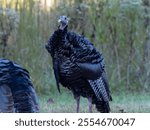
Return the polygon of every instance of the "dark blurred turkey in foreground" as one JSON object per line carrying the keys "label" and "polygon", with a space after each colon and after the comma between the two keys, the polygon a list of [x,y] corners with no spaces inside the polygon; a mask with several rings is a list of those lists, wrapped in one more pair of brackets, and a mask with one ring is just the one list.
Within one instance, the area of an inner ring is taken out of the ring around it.
{"label": "dark blurred turkey in foreground", "polygon": [[39,110],[38,99],[29,75],[28,71],[23,68],[19,65],[9,60],[0,58],[0,112],[9,113],[15,112],[18,113],[30,113],[39,112]]}

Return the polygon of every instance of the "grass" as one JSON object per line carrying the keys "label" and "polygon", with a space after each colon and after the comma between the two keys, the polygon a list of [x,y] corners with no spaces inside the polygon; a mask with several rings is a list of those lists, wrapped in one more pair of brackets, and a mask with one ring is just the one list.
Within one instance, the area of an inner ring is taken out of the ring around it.
{"label": "grass", "polygon": [[128,113],[149,113],[150,111],[150,103],[149,98],[150,100],[150,95],[148,93],[140,92],[134,92],[136,93],[131,92],[129,93],[122,93],[119,95],[113,95],[114,99],[114,100],[111,104],[112,112],[123,112],[121,111]]}
{"label": "grass", "polygon": [[[150,95],[147,93],[142,92],[128,93],[126,92],[122,94],[113,94],[113,100],[110,104],[112,113],[118,113],[122,112],[129,113],[149,113],[150,111],[150,103],[149,98],[150,100]],[[72,113],[76,112],[76,103],[71,92],[65,89],[63,89],[61,94],[58,93],[58,92],[48,95],[43,96],[39,96],[39,103],[41,108],[41,112],[46,113]],[[88,104],[87,99],[83,98],[81,98],[80,111],[81,113],[85,113],[88,112]],[[93,106],[93,112],[97,112],[95,108],[95,106]]]}

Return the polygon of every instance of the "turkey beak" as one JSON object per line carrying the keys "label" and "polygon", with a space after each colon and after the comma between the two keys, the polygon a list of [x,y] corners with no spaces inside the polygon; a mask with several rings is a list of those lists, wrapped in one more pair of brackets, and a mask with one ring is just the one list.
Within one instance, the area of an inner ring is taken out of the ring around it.
{"label": "turkey beak", "polygon": [[58,23],[61,23],[61,19],[58,19]]}
{"label": "turkey beak", "polygon": [[58,19],[59,26],[60,24],[62,27],[63,23],[61,19],[60,19]]}

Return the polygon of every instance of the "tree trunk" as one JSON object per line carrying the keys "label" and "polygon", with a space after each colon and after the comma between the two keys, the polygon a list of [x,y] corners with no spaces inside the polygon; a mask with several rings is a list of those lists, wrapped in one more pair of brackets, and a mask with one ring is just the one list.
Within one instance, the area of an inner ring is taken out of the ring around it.
{"label": "tree trunk", "polygon": [[143,83],[144,83],[144,88],[147,89],[150,84],[149,78],[150,76],[150,16],[149,18],[150,12],[149,10],[150,6],[150,1],[148,0],[143,0],[143,4],[145,8],[145,12],[144,25],[146,32],[146,36],[144,46],[144,50],[143,63],[143,67],[141,67],[145,70],[143,70],[146,75],[145,75]]}
{"label": "tree trunk", "polygon": [[131,71],[130,73],[131,69],[131,64],[133,63],[131,63],[133,59],[133,42],[134,44],[133,37],[133,29],[134,28],[130,27],[129,35],[128,38],[129,36],[128,40],[129,48],[128,55],[127,66],[127,70],[126,81],[126,85],[127,89],[129,89],[131,84],[130,82],[130,78],[131,76],[130,75]]}
{"label": "tree trunk", "polygon": [[150,14],[149,10],[150,6],[150,1],[148,0],[143,0],[143,4],[145,7],[145,15],[146,15],[144,20],[144,24],[146,32],[146,37],[144,51],[144,61],[146,61],[149,56],[150,51],[149,53],[150,49],[150,20],[149,16]]}

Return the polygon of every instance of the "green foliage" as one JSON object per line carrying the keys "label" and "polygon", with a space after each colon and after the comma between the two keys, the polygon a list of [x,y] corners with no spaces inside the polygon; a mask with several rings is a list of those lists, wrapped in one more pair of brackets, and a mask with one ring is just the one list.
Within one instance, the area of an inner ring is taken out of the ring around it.
{"label": "green foliage", "polygon": [[[6,57],[15,61],[23,66],[28,69],[31,75],[34,84],[37,90],[41,94],[48,94],[51,92],[56,92],[56,86],[54,77],[52,69],[51,59],[49,55],[45,49],[45,45],[51,33],[56,29],[58,25],[57,20],[58,16],[62,15],[66,15],[71,18],[69,26],[69,29],[84,35],[103,53],[105,59],[106,65],[106,71],[107,71],[111,89],[112,91],[133,90],[148,90],[150,86],[150,80],[149,82],[150,72],[150,55],[145,55],[145,51],[146,39],[149,31],[145,25],[145,18],[149,18],[150,14],[149,9],[145,6],[141,0],[93,0],[95,1],[87,0],[54,0],[53,6],[47,7],[48,3],[42,4],[40,0],[24,0],[22,1],[16,0],[7,4],[4,2],[2,2],[3,6],[3,12],[6,8],[15,9],[20,19],[19,23],[15,37],[16,40],[12,40],[8,41],[12,44],[8,44]],[[2,56],[1,52],[0,56]]]}
{"label": "green foliage", "polygon": [[0,7],[0,48],[1,52],[0,53],[3,57],[7,54],[6,51],[7,44],[9,44],[9,39],[13,40],[13,38],[15,39],[18,26],[19,20],[19,16],[17,12],[13,9],[8,8],[4,8]]}

